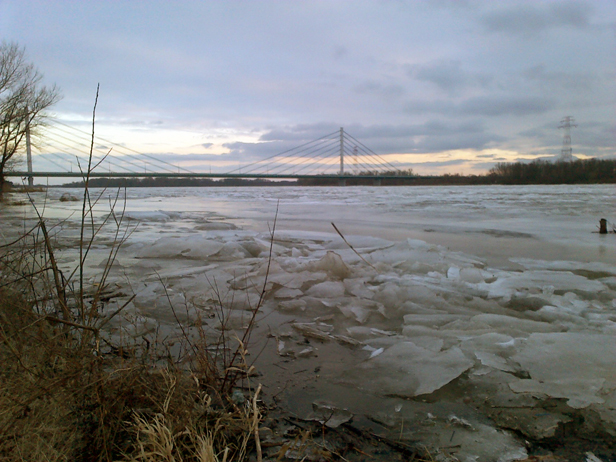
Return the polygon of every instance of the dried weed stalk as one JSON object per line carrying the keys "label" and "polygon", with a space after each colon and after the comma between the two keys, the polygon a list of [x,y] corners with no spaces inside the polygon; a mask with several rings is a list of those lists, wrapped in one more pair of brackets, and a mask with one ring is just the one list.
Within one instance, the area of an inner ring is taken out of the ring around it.
{"label": "dried weed stalk", "polygon": [[[85,187],[81,217],[78,264],[71,271],[62,271],[57,260],[54,229],[49,229],[44,214],[37,209],[38,223],[16,240],[0,247],[0,364],[0,461],[174,461],[225,462],[245,460],[253,448],[261,461],[258,428],[261,417],[258,398],[260,387],[240,403],[229,398],[239,380],[247,379],[250,369],[246,361],[246,345],[265,295],[265,283],[258,305],[252,309],[250,322],[234,349],[230,347],[228,333],[223,329],[220,343],[210,345],[202,328],[197,338],[183,337],[191,352],[188,368],[179,366],[179,358],[168,357],[162,365],[159,356],[147,353],[160,348],[128,344],[113,344],[104,337],[103,327],[130,303],[131,297],[111,311],[109,306],[108,277],[119,250],[132,231],[123,223],[126,200],[120,212],[116,212],[120,193],[111,202],[111,212],[97,224],[93,209],[103,196],[91,197],[88,182],[92,169],[92,143],[87,169],[83,174]],[[89,288],[84,271],[89,253],[105,226],[115,226],[114,239],[102,271]],[[95,102],[92,123],[94,137]]]}

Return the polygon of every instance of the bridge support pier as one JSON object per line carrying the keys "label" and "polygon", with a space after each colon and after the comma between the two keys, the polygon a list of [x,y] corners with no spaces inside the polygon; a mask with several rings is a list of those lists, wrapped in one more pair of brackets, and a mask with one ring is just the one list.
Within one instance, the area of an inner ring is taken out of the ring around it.
{"label": "bridge support pier", "polygon": [[382,184],[382,179],[380,178],[377,178],[373,179],[373,185],[376,186],[381,186]]}
{"label": "bridge support pier", "polygon": [[346,186],[346,179],[342,178],[339,178],[338,181],[338,186]]}

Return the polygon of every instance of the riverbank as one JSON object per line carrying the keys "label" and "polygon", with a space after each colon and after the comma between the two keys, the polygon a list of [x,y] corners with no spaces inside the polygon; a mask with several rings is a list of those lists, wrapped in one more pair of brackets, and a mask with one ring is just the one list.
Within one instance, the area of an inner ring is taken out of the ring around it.
{"label": "riverbank", "polygon": [[[350,195],[324,188],[307,195],[300,189],[277,193],[273,190],[226,190],[216,197],[193,189],[129,196],[122,215],[131,232],[109,273],[108,286],[117,292],[117,308],[136,296],[105,328],[110,343],[123,339],[173,342],[169,351],[186,351],[180,338],[198,339],[201,328],[208,334],[208,344],[219,338],[222,326],[242,336],[265,286],[265,295],[247,343],[246,363],[255,368],[249,382],[263,385],[260,395],[265,403],[292,414],[267,409],[274,420],[291,419],[299,428],[320,425],[321,435],[330,433],[322,413],[328,412],[338,420],[354,416],[349,425],[407,445],[425,445],[432,457],[472,457],[491,461],[496,453],[517,460],[564,448],[583,461],[587,450],[608,461],[611,449],[611,366],[603,353],[613,347],[610,336],[615,267],[589,256],[603,246],[606,260],[614,249],[610,240],[583,228],[610,192],[594,186],[548,196],[548,190],[504,189],[491,200],[487,188],[461,194],[459,190],[424,189],[419,196],[398,189],[389,197],[386,190],[357,189]],[[448,223],[455,223],[453,233],[510,243],[503,253],[512,253],[506,265],[488,263],[483,257],[403,235],[393,225],[397,220],[412,224],[428,237]],[[79,237],[79,221],[69,213],[80,209],[79,203],[58,203],[62,190],[46,198],[47,223],[55,228],[61,270],[69,275]],[[519,257],[518,250],[535,241],[585,249],[588,259]],[[84,270],[87,279],[103,271],[113,244],[113,226],[100,231]],[[29,228],[35,221],[25,205],[3,211],[4,234]],[[368,227],[354,211],[360,206],[365,216],[367,206],[373,226]],[[106,199],[95,214],[97,224],[109,213]],[[390,240],[375,234],[378,228],[400,236]],[[274,246],[270,245],[276,206],[279,210],[274,231]],[[330,227],[334,219],[345,240]],[[328,223],[330,232],[310,228]],[[579,356],[563,356],[564,352],[579,352]],[[585,199],[602,196],[597,203]],[[300,223],[301,213],[310,218]]]}

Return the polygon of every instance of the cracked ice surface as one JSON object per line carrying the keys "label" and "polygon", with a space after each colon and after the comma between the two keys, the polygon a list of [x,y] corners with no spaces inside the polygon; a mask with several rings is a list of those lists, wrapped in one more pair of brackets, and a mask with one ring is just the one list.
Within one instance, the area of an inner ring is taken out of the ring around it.
{"label": "cracked ice surface", "polygon": [[[431,394],[464,375],[476,382],[498,380],[503,400],[545,397],[564,399],[571,408],[596,411],[616,435],[616,292],[615,237],[592,234],[597,219],[606,214],[605,204],[616,205],[612,187],[503,187],[494,195],[489,188],[214,188],[129,191],[127,218],[139,224],[120,254],[114,281],[125,287],[125,275],[132,280],[136,298],[124,313],[138,321],[128,326],[117,321],[111,323],[115,333],[139,337],[161,324],[171,326],[179,320],[187,325],[203,319],[215,329],[221,324],[207,318],[211,306],[220,303],[229,311],[229,326],[239,330],[246,325],[247,311],[256,306],[264,283],[267,290],[262,323],[269,323],[268,313],[278,313],[294,321],[293,327],[270,326],[277,337],[277,353],[303,362],[314,355],[325,342],[336,342],[354,353],[342,357],[338,368],[327,376],[328,380],[377,395],[413,398]],[[279,199],[279,220],[269,263],[270,239],[266,222],[271,226]],[[103,245],[92,250],[94,273],[109,250]],[[331,229],[330,220],[336,222],[354,251]],[[72,238],[77,228],[69,221],[58,225]],[[511,454],[523,456],[515,442],[504,435]],[[50,204],[63,191],[53,190]],[[16,227],[24,213],[12,217]],[[470,457],[481,449],[466,449]],[[71,266],[69,251],[63,263]],[[171,314],[171,306],[182,308]],[[313,343],[308,349],[302,339]],[[50,214],[62,215],[51,207]]]}

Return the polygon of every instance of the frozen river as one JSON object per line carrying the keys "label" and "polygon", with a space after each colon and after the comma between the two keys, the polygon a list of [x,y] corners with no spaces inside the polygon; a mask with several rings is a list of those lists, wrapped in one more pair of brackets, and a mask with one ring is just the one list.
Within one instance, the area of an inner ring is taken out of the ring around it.
{"label": "frozen river", "polygon": [[[301,415],[308,415],[313,401],[327,401],[409,440],[420,440],[438,454],[453,446],[459,460],[517,460],[527,457],[521,436],[537,440],[557,436],[570,421],[584,419],[586,433],[616,434],[616,236],[597,234],[600,217],[616,224],[616,188],[612,185],[554,186],[255,188],[137,188],[128,190],[125,217],[133,230],[114,268],[113,283],[138,295],[126,312],[132,321],[116,320],[110,335],[148,336],[157,328],[172,331],[176,323],[168,304],[182,307],[182,321],[187,327],[203,317],[214,331],[219,325],[207,314],[221,297],[231,326],[240,330],[265,281],[271,229],[278,214],[267,288],[253,351],[264,350],[256,362],[267,393]],[[78,190],[51,189],[46,200],[45,216],[56,224],[65,267],[73,265],[80,202],[58,202],[62,193],[79,194]],[[2,234],[7,240],[33,216],[29,205],[1,207]],[[96,275],[108,251],[111,230],[102,234],[89,262],[89,274]],[[109,211],[107,200],[96,205],[100,217]],[[349,243],[345,243],[330,225],[333,221]],[[34,201],[42,207],[44,195],[39,192]]]}

